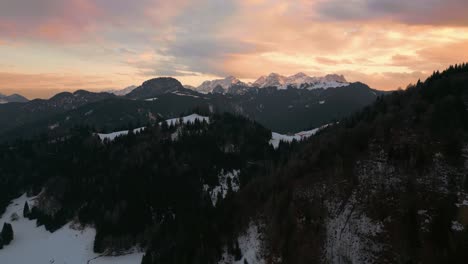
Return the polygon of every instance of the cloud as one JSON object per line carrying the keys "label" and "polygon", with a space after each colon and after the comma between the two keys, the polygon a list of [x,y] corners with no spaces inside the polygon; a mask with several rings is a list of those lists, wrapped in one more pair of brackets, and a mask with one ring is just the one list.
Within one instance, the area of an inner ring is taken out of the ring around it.
{"label": "cloud", "polygon": [[409,24],[437,25],[454,26],[468,26],[468,2],[465,0],[414,0],[410,1],[402,0],[354,0],[350,1],[330,0],[319,1],[316,6],[319,19],[353,21],[367,21],[371,20],[375,21],[382,20],[394,21]]}
{"label": "cloud", "polygon": [[[301,0],[293,1],[271,0],[170,0],[68,0],[17,0],[13,1],[0,1],[0,55],[2,59],[0,72],[23,75],[19,77],[2,79],[2,85],[35,89],[50,87],[67,89],[71,86],[85,88],[124,87],[156,76],[173,76],[195,86],[206,79],[231,75],[250,80],[271,72],[278,72],[286,75],[302,72],[317,75],[332,73],[344,73],[348,79],[368,82],[378,88],[392,89],[413,82],[437,69],[442,69],[450,64],[468,60],[462,52],[468,49],[467,1],[463,0],[416,0],[412,1],[390,0]],[[65,76],[76,82],[71,83],[56,76]]]}

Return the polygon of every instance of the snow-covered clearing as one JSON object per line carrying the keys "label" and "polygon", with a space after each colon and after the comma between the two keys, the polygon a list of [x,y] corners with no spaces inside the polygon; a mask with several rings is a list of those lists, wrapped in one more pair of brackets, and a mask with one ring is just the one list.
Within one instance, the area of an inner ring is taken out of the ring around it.
{"label": "snow-covered clearing", "polygon": [[[102,141],[106,140],[112,141],[116,138],[122,136],[128,135],[129,131],[130,130],[125,130],[123,131],[119,131],[106,134],[99,133],[97,134]],[[139,133],[145,129],[145,127],[140,127],[142,128],[137,128],[133,130],[133,133]]]}
{"label": "snow-covered clearing", "polygon": [[173,126],[174,125],[179,124],[181,119],[183,124],[193,124],[197,120],[201,122],[205,121],[205,122],[209,123],[210,121],[209,117],[202,116],[197,114],[194,114],[180,118],[177,118],[169,119],[165,121],[169,126]]}
{"label": "snow-covered clearing", "polygon": [[[29,198],[24,195],[16,199],[7,207],[6,211],[0,219],[0,224],[2,227],[4,222],[8,222],[12,224],[14,234],[14,238],[11,243],[0,250],[0,263],[5,264],[27,264],[31,263],[46,264],[140,264],[144,253],[134,250],[125,255],[117,256],[102,256],[93,252],[93,245],[95,234],[95,229],[90,227],[82,228],[77,228],[72,222],[53,233],[48,232],[43,226],[37,227],[36,222],[23,217],[23,206],[27,200],[30,206],[35,203],[35,197]],[[15,213],[20,217],[15,221],[11,221],[11,216]]]}
{"label": "snow-covered clearing", "polygon": [[[180,118],[177,118],[169,119],[165,121],[169,126],[173,126],[174,125],[179,124],[181,119],[183,124],[193,124],[197,120],[201,122],[205,121],[205,122],[209,123],[210,121],[209,117],[202,116],[197,114],[194,114]],[[105,134],[103,133],[99,133],[97,134],[102,141],[107,140],[111,141],[115,140],[115,138],[128,135],[129,131],[130,130],[122,130],[124,131],[119,131]],[[145,129],[145,127],[140,127],[142,128],[137,128],[133,130],[133,133],[139,133]],[[158,124],[161,125],[161,123]]]}
{"label": "snow-covered clearing", "polygon": [[275,149],[279,147],[280,142],[285,142],[289,143],[294,141],[301,141],[306,139],[314,135],[319,131],[329,126],[330,125],[324,125],[324,126],[312,130],[299,132],[295,134],[291,135],[287,135],[281,134],[274,132],[272,132],[272,137],[270,141],[270,143]]}

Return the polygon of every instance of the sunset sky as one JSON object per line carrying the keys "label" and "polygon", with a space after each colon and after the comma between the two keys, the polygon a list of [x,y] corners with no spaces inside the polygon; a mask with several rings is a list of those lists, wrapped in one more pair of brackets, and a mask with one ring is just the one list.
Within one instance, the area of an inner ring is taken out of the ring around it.
{"label": "sunset sky", "polygon": [[302,72],[312,75],[343,74],[350,81],[360,81],[378,89],[396,89],[425,78],[436,69],[440,70],[452,64],[468,61],[468,0],[298,0],[294,1],[276,0],[71,0],[0,0],[0,93],[20,93],[30,98],[47,97],[61,90],[87,89],[91,90],[120,89],[158,76],[173,76],[184,84],[199,85],[203,80],[232,75],[248,82],[262,75],[274,72],[286,75]]}

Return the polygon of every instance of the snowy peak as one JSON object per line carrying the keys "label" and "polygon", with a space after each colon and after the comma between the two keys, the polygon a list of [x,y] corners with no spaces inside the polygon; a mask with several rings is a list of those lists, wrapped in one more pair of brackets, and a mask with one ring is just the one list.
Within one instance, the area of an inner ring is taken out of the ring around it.
{"label": "snowy peak", "polygon": [[329,74],[324,77],[323,78],[324,81],[333,82],[338,82],[347,83],[347,81],[343,75],[331,74]]}
{"label": "snowy peak", "polygon": [[272,73],[267,76],[261,76],[258,80],[254,82],[253,86],[256,86],[260,88],[271,87],[276,87],[280,89],[287,89],[288,87],[299,88],[313,89],[320,88],[331,88],[345,86],[349,85],[344,76],[333,74],[327,75],[323,77],[311,77],[304,73],[300,72],[300,73],[295,74],[288,77],[280,75],[276,73]]}
{"label": "snowy peak", "polygon": [[235,85],[246,85],[240,81],[240,80],[233,76],[229,76],[223,79],[219,79],[208,81],[203,82],[200,86],[195,89],[198,91],[204,93],[209,93],[213,92],[214,89],[217,88],[217,90],[221,90],[218,88],[220,87],[226,91],[232,86]]}
{"label": "snowy peak", "polygon": [[267,76],[263,76],[258,79],[258,80],[254,82],[253,86],[257,86],[260,88],[270,87],[274,86],[277,87],[281,87],[285,85],[287,81],[287,79],[286,77],[276,73],[272,73]]}
{"label": "snowy peak", "polygon": [[117,96],[122,96],[126,95],[131,92],[138,87],[134,85],[133,85],[131,86],[130,86],[120,90],[107,90],[103,92],[111,93]]}
{"label": "snowy peak", "polygon": [[223,79],[212,80],[203,82],[201,85],[193,89],[202,93],[229,93],[230,88],[242,86],[247,88],[256,87],[261,88],[272,87],[276,87],[279,89],[286,89],[289,87],[300,89],[308,89],[310,90],[320,88],[335,88],[349,85],[343,75],[331,74],[321,77],[312,77],[302,72],[289,76],[284,76],[277,73],[270,73],[269,75],[260,77],[253,83],[244,83],[235,77],[233,76],[229,76]]}

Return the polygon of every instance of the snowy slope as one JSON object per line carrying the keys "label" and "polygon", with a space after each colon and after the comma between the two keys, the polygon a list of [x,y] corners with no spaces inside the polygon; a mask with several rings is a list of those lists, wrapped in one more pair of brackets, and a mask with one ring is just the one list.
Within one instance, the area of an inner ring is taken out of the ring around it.
{"label": "snowy slope", "polygon": [[[23,218],[22,213],[24,204],[27,200],[30,206],[34,204],[35,198],[28,198],[24,195],[16,199],[7,207],[6,211],[0,219],[0,224],[2,227],[4,222],[8,222],[12,224],[14,233],[14,238],[10,245],[6,246],[0,250],[0,263],[5,264],[27,264],[31,263],[46,264],[87,264],[140,264],[143,254],[135,250],[127,255],[117,256],[101,256],[93,252],[93,245],[95,234],[95,229],[88,227],[83,229],[75,228],[71,222],[53,233],[46,231],[44,226],[36,227],[36,221]],[[18,215],[19,219],[15,221],[11,221],[11,215],[15,213]]]}
{"label": "snowy slope", "polygon": [[219,86],[226,90],[230,88],[232,85],[243,84],[240,80],[232,76],[225,77],[227,78],[203,82],[200,86],[195,89],[198,91],[204,93],[211,93],[218,86]]}
{"label": "snowy slope", "polygon": [[307,75],[303,73],[298,73],[294,75],[288,77],[280,75],[276,73],[272,73],[267,76],[262,76],[257,80],[252,85],[260,88],[271,87],[276,87],[279,89],[286,89],[289,87],[309,89],[328,88],[333,88],[347,86],[350,84],[346,80],[343,75],[328,75],[321,77],[312,77]]}
{"label": "snowy slope", "polygon": [[[129,131],[127,130],[122,131],[114,132],[106,134],[99,133],[97,134],[101,140],[106,140],[112,141],[116,138],[122,136],[128,135]],[[139,133],[145,129],[145,127],[141,127],[133,130],[133,133]]]}
{"label": "snowy slope", "polygon": [[263,253],[262,236],[257,225],[252,222],[249,226],[245,233],[238,237],[238,242],[242,257],[242,258],[236,262],[234,256],[228,254],[226,247],[221,259],[217,264],[243,264],[247,263],[252,264],[262,264],[267,263],[263,257]]}
{"label": "snowy slope", "polygon": [[[97,134],[102,141],[106,140],[113,141],[115,138],[128,135],[129,131],[130,130],[122,130],[124,131],[120,131],[104,134],[106,133],[99,133]],[[184,125],[185,124],[193,123],[197,120],[201,122],[205,121],[206,122],[210,122],[209,117],[202,116],[197,114],[193,114],[188,116],[182,117],[182,121]],[[172,126],[180,123],[180,118],[172,118],[174,119],[169,119],[165,121],[170,126]],[[137,128],[133,130],[133,133],[139,133],[145,129],[145,127],[140,127],[142,128]],[[158,124],[161,125],[161,123]]]}
{"label": "snowy slope", "polygon": [[[183,124],[193,123],[197,120],[201,122],[206,121],[204,122],[209,122],[209,117],[205,117],[197,114],[193,114],[188,116],[182,117],[182,120]],[[166,120],[165,122],[170,126],[178,124],[180,120],[180,118],[174,118],[172,119]]]}
{"label": "snowy slope", "polygon": [[294,141],[301,141],[306,139],[314,135],[320,130],[325,128],[329,126],[330,125],[324,125],[324,126],[312,130],[299,132],[295,134],[291,135],[285,135],[273,132],[272,133],[272,137],[270,141],[270,143],[275,149],[279,147],[280,142],[285,142],[289,143]]}
{"label": "snowy slope", "polygon": [[134,85],[131,86],[127,87],[121,90],[107,90],[103,92],[106,92],[111,93],[118,96],[122,96],[126,95],[131,92],[136,88],[138,87]]}

